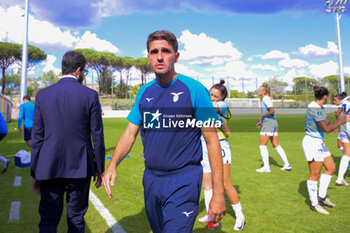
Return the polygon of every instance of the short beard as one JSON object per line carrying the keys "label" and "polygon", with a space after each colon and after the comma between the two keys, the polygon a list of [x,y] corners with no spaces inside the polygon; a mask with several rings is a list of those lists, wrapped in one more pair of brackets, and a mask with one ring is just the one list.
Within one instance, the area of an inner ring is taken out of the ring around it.
{"label": "short beard", "polygon": [[80,84],[82,84],[84,80],[84,76],[82,72],[79,74],[79,75],[78,79],[77,79]]}

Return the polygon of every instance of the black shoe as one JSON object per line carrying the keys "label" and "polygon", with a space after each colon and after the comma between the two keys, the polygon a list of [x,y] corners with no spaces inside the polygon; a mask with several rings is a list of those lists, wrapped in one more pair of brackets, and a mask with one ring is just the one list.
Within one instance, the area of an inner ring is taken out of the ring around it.
{"label": "black shoe", "polygon": [[1,173],[5,173],[9,165],[10,161],[11,160],[7,160],[4,164],[3,168],[1,172]]}

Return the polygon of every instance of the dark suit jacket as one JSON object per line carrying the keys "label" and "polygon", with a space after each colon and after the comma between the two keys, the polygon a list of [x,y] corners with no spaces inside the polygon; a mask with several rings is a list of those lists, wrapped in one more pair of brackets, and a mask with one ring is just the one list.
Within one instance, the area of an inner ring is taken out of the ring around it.
{"label": "dark suit jacket", "polygon": [[96,172],[103,173],[105,165],[105,150],[102,119],[101,114],[100,105],[97,92],[82,85],[76,79],[67,77],[62,79],[57,83],[40,91],[36,94],[32,134],[31,175],[38,180],[44,180],[56,178],[82,178],[94,176]]}

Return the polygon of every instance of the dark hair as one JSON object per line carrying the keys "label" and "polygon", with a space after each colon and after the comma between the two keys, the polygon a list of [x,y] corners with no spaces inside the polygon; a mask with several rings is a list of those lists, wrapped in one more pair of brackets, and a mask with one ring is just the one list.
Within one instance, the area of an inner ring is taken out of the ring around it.
{"label": "dark hair", "polygon": [[225,86],[224,85],[225,81],[224,80],[220,80],[220,83],[214,84],[211,88],[211,89],[214,88],[220,91],[223,97],[223,101],[227,96],[227,90]]}
{"label": "dark hair", "polygon": [[341,92],[341,93],[336,95],[334,98],[336,98],[340,100],[342,100],[347,96],[346,92]]}
{"label": "dark hair", "polygon": [[315,96],[316,101],[317,100],[321,100],[324,96],[329,96],[329,92],[327,88],[323,87],[315,86],[313,88]]}
{"label": "dark hair", "polygon": [[70,74],[77,70],[80,66],[81,69],[84,69],[86,64],[86,60],[84,56],[80,53],[76,51],[69,51],[65,53],[62,60],[62,75]]}
{"label": "dark hair", "polygon": [[23,100],[26,100],[31,101],[30,97],[31,96],[27,95],[23,97]]}
{"label": "dark hair", "polygon": [[152,41],[157,40],[165,40],[171,45],[175,52],[175,54],[178,50],[178,42],[176,36],[172,33],[166,30],[159,30],[152,33],[148,36],[147,43],[147,51],[149,51],[149,46]]}

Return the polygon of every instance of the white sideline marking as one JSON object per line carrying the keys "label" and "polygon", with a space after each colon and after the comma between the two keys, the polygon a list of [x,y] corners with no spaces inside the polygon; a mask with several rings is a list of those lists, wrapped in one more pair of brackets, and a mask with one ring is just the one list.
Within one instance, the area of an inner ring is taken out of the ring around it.
{"label": "white sideline marking", "polygon": [[15,222],[20,220],[20,210],[21,202],[17,201],[14,202],[13,203],[12,201],[9,215],[9,219],[8,222]]}
{"label": "white sideline marking", "polygon": [[15,178],[13,186],[21,186],[21,182],[22,180],[21,176],[15,176]]}
{"label": "white sideline marking", "polygon": [[92,203],[96,209],[105,220],[108,226],[112,229],[113,233],[126,233],[119,223],[116,220],[108,210],[109,209],[106,209],[102,203],[98,198],[92,191],[90,188],[90,190],[89,199]]}

